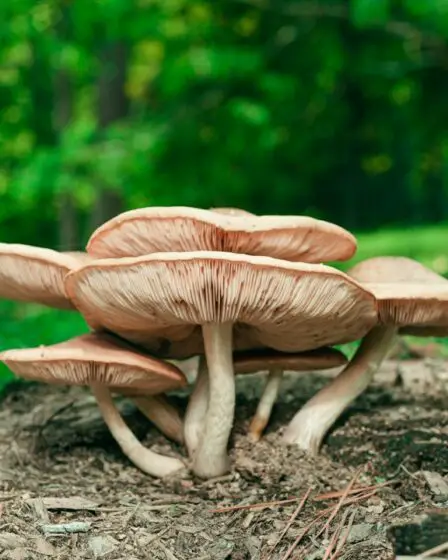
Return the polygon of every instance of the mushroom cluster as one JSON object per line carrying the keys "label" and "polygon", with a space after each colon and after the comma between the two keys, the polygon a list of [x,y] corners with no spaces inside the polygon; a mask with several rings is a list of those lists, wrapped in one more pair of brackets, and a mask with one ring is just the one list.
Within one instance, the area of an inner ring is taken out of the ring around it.
{"label": "mushroom cluster", "polygon": [[[284,371],[311,371],[345,366],[341,373],[299,411],[285,430],[284,440],[316,453],[327,430],[346,407],[365,389],[395,337],[404,328],[413,328],[424,334],[447,326],[448,281],[411,260],[384,258],[363,262],[345,274],[321,262],[349,260],[357,250],[354,236],[339,226],[308,217],[292,216],[257,216],[238,209],[224,208],[206,210],[184,207],[152,207],[125,212],[102,225],[91,236],[85,253],[62,253],[31,246],[0,244],[0,298],[38,303],[81,313],[92,333],[52,346],[4,351],[0,358],[17,376],[52,383],[90,386],[107,426],[128,458],[146,473],[162,477],[188,466],[199,477],[210,478],[224,474],[231,468],[227,449],[235,415],[235,374],[268,371],[265,387],[248,433],[256,442],[264,432],[277,396]],[[110,392],[132,398],[139,409],[166,435],[186,447],[188,459],[161,456],[145,448],[135,437],[116,410]],[[184,418],[164,394],[187,384],[181,361],[199,355],[199,367]],[[361,347],[350,362],[332,346],[362,339]]]}

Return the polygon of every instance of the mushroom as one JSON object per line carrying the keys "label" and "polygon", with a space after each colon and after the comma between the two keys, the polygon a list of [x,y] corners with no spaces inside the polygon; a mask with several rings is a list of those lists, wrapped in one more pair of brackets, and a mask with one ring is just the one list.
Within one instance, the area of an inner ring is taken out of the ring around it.
{"label": "mushroom", "polygon": [[67,273],[81,266],[83,260],[77,255],[60,253],[49,249],[19,244],[0,243],[0,298],[26,302],[39,303],[50,307],[62,309],[74,309],[73,303],[67,298],[64,286],[64,278]]}
{"label": "mushroom", "polygon": [[260,344],[282,351],[300,351],[356,339],[366,334],[376,321],[377,311],[373,295],[343,273],[327,266],[285,262],[276,259],[221,252],[162,253],[130,258],[98,260],[71,273],[66,278],[66,288],[72,300],[88,320],[96,321],[112,331],[126,329],[135,333],[140,331],[142,338],[163,332],[164,337],[180,341],[190,336],[195,329],[202,328],[210,384],[209,401],[203,437],[194,458],[194,472],[203,477],[219,476],[228,471],[229,463],[226,449],[233,422],[235,397],[232,344],[235,323],[235,337],[240,328]]}
{"label": "mushroom", "polygon": [[89,334],[80,336],[63,343],[28,349],[9,350],[0,354],[0,359],[15,374],[26,379],[64,385],[88,385],[93,392],[104,420],[113,436],[126,456],[139,468],[146,473],[158,477],[163,477],[183,468],[183,463],[179,459],[160,455],[144,447],[133,434],[124,421],[115,406],[110,393],[110,388],[117,391],[130,389],[143,390],[150,394],[156,394],[186,385],[186,380],[182,372],[174,366],[124,348],[108,335]]}
{"label": "mushroom", "polygon": [[339,375],[308,401],[304,406],[292,419],[284,434],[284,441],[297,446],[316,454],[327,431],[342,413],[369,385],[375,373],[393,346],[396,336],[400,329],[406,327],[418,328],[421,334],[425,328],[430,332],[434,328],[448,327],[448,281],[414,260],[402,257],[379,257],[360,262],[347,273],[374,294],[378,302],[379,322],[362,341],[354,357]]}
{"label": "mushroom", "polygon": [[[290,354],[267,349],[259,351],[240,352],[234,354],[233,362],[235,374],[249,374],[261,371],[268,371],[268,377],[254,417],[249,428],[249,433],[254,440],[258,441],[268,422],[274,405],[277,398],[284,370],[298,372],[329,369],[345,365],[347,360],[343,353],[333,348],[320,348],[306,352]],[[193,456],[200,440],[208,404],[208,394],[209,388],[206,362],[201,355],[196,383],[188,404],[184,422],[184,438],[190,456]]]}
{"label": "mushroom", "polygon": [[136,256],[165,251],[221,251],[273,257],[294,261],[317,263],[325,261],[346,260],[353,256],[356,250],[356,241],[352,234],[337,225],[308,217],[286,216],[252,216],[240,210],[237,215],[217,211],[183,207],[152,207],[128,211],[115,217],[98,228],[91,236],[87,246],[87,252],[97,258],[110,258]]}
{"label": "mushroom", "polygon": [[112,388],[113,392],[121,395],[130,398],[135,405],[144,416],[148,419],[167,437],[180,444],[184,443],[184,424],[177,408],[163,394],[152,396],[147,394],[145,390],[129,388],[122,388],[116,389]]}

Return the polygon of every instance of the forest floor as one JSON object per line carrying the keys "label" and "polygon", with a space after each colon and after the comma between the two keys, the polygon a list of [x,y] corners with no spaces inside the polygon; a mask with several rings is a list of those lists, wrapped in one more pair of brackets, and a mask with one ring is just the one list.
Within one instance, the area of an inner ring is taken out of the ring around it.
{"label": "forest floor", "polygon": [[[239,378],[236,423],[231,443],[232,473],[217,480],[201,481],[185,473],[166,480],[150,479],[127,462],[108,433],[88,391],[76,388],[64,389],[32,384],[9,387],[0,407],[0,557],[15,560],[104,558],[108,559],[223,560],[305,558],[309,560],[337,558],[325,552],[339,530],[340,560],[378,560],[394,558],[394,540],[407,543],[413,555],[434,545],[427,531],[399,529],[402,525],[415,520],[428,510],[448,511],[448,456],[447,361],[427,360],[387,361],[369,391],[347,412],[326,440],[320,456],[311,458],[295,448],[285,447],[279,441],[280,430],[296,411],[326,380],[328,375],[286,376],[280,400],[264,439],[252,444],[245,435],[264,379],[261,375]],[[183,450],[163,437],[126,401],[118,402],[127,422],[146,445],[161,453],[183,456]],[[297,508],[307,491],[311,492],[299,512]],[[176,396],[177,403],[185,407],[185,397]],[[352,492],[342,495],[352,481]],[[309,526],[308,532],[300,539],[301,532]]]}

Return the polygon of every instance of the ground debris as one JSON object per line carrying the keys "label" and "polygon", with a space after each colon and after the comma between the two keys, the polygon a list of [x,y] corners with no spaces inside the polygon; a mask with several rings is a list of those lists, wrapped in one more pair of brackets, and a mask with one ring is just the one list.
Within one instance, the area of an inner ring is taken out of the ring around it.
{"label": "ground debris", "polygon": [[[320,457],[310,457],[298,449],[280,444],[281,429],[306,400],[327,382],[328,375],[286,375],[280,399],[264,437],[255,445],[245,436],[266,376],[242,376],[237,382],[236,424],[230,445],[233,472],[217,481],[201,481],[190,475],[163,481],[145,476],[126,461],[98,415],[95,404],[85,389],[48,387],[43,385],[22,386],[3,400],[0,415],[0,457],[8,457],[8,477],[0,477],[0,559],[39,560],[57,558],[61,560],[82,560],[102,557],[106,560],[219,560],[281,560],[298,537],[319,515],[323,515],[308,531],[290,558],[331,559],[342,545],[338,560],[390,560],[393,556],[393,541],[387,530],[391,523],[402,525],[411,522],[439,499],[421,471],[435,473],[445,479],[448,474],[448,414],[445,394],[426,380],[423,387],[412,390],[425,375],[418,376],[416,359],[412,366],[412,382],[394,386],[388,373],[397,369],[390,362],[375,381],[374,386],[357,400],[326,439]],[[145,445],[170,455],[174,447],[131,406],[119,404],[130,427]],[[87,524],[87,532],[61,533],[61,527],[78,523]],[[327,526],[328,518],[345,493],[344,503]],[[58,533],[43,533],[41,526],[47,524],[58,526]],[[185,397],[175,396],[176,403],[182,410],[186,405]],[[309,488],[313,488],[302,509],[296,510]],[[35,428],[39,420],[47,423],[42,431]],[[359,470],[359,478],[349,489],[349,484]],[[76,403],[60,411],[61,403]],[[406,376],[406,363],[400,371]]]}

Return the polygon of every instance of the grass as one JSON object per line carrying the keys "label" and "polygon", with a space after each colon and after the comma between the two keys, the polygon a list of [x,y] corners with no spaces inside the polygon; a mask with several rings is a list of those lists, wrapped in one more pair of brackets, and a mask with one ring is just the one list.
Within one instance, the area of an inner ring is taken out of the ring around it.
{"label": "grass", "polygon": [[[74,336],[87,332],[87,328],[82,318],[76,312],[59,311],[43,308],[39,306],[0,302],[0,315],[2,319],[0,331],[0,350],[11,348],[29,347],[60,342]],[[384,230],[368,234],[359,234],[358,239],[358,250],[355,258],[346,263],[333,263],[339,268],[345,270],[357,262],[377,255],[400,255],[416,259],[442,275],[448,275],[448,223],[447,225],[423,227],[406,230]],[[0,364],[0,389],[10,382],[12,377],[7,368]],[[344,346],[344,350],[351,355],[356,347],[356,343]],[[439,340],[431,339],[438,342],[442,342],[448,349],[448,343],[446,339]]]}
{"label": "grass", "polygon": [[338,267],[345,270],[359,261],[380,255],[403,256],[415,259],[440,274],[448,276],[448,224],[408,229],[404,230],[384,229],[377,232],[357,235],[358,243],[358,250],[356,256],[347,263],[339,263]]}

